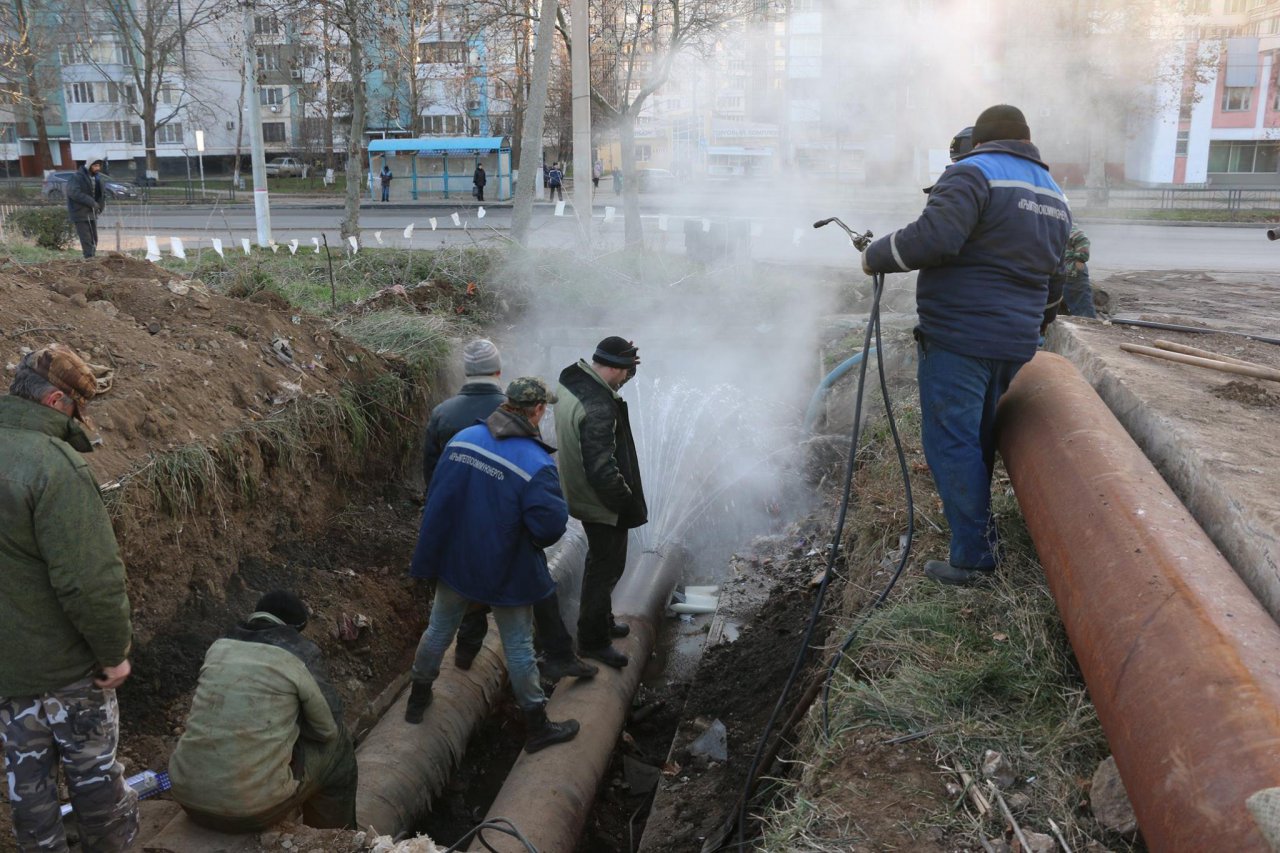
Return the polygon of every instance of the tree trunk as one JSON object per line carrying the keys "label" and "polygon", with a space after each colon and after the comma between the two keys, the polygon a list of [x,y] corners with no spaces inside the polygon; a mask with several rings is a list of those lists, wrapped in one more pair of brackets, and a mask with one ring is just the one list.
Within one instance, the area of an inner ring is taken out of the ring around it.
{"label": "tree trunk", "polygon": [[[518,160],[521,166],[514,205],[511,235],[513,240],[523,246],[527,245],[528,231],[532,216],[534,194],[538,168],[541,163],[541,151],[554,36],[556,0],[541,0],[537,36],[537,46],[534,55],[532,83],[523,123]],[[530,146],[529,157],[525,156],[525,145]]]}
{"label": "tree trunk", "polygon": [[239,187],[243,146],[246,87],[247,82],[242,63],[241,83],[237,106],[237,115],[239,119],[237,123],[237,132],[233,170],[233,191]]}
{"label": "tree trunk", "polygon": [[156,142],[157,129],[156,118],[156,105],[153,99],[148,101],[144,101],[142,113],[146,169],[150,171],[158,172],[158,166]]}
{"label": "tree trunk", "polygon": [[363,137],[365,122],[366,100],[363,69],[363,52],[358,34],[358,23],[354,19],[358,12],[353,12],[349,37],[350,45],[349,74],[352,86],[352,112],[350,129],[348,135],[347,150],[345,212],[340,231],[344,239],[353,236],[359,237],[359,214],[360,196],[364,186],[362,175]]}
{"label": "tree trunk", "polygon": [[37,86],[32,82],[29,87],[32,97],[32,114],[35,127],[37,141],[33,152],[37,176],[42,176],[46,168],[52,168],[53,162],[52,151],[48,134],[47,123],[44,111],[44,102]]}
{"label": "tree trunk", "polygon": [[643,231],[640,217],[638,180],[635,167],[635,131],[634,127],[636,104],[631,104],[618,114],[623,192],[623,204],[625,223],[624,231],[625,243],[628,248],[637,248],[643,246]]}

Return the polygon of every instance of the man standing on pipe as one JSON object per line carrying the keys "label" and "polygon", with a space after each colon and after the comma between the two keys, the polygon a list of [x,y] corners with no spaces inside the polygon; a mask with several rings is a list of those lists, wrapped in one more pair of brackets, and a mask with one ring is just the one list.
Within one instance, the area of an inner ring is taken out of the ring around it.
{"label": "man standing on pipe", "polygon": [[[457,394],[434,408],[426,426],[423,454],[424,485],[429,492],[434,474],[444,448],[457,433],[489,417],[506,400],[500,381],[502,364],[499,349],[488,339],[475,339],[463,347],[464,372],[467,379]],[[554,682],[566,677],[589,678],[597,673],[597,668],[580,660],[573,654],[573,641],[561,618],[557,592],[553,586],[551,595],[533,605],[537,638],[545,656],[540,669],[543,677]],[[488,632],[488,606],[472,604],[458,631],[454,662],[459,669],[469,670]]]}
{"label": "man standing on pipe", "polygon": [[511,685],[528,724],[526,753],[572,739],[579,731],[578,721],[550,722],[545,714],[545,696],[539,683],[532,641],[533,603],[545,600],[554,588],[543,549],[561,539],[569,517],[549,445],[541,441],[538,427],[549,405],[558,399],[540,378],[523,376],[507,386],[506,401],[483,422],[463,430],[450,441],[434,473],[411,566],[411,576],[437,580],[430,621],[420,640],[412,670],[412,686],[405,713],[406,723],[419,724],[432,700],[432,687],[445,652],[472,601],[490,605],[499,629]]}
{"label": "man standing on pipe", "polygon": [[916,335],[923,446],[951,531],[949,561],[927,560],[925,574],[941,583],[966,586],[991,576],[997,563],[996,533],[990,511],[990,488],[995,452],[994,424],[997,403],[1020,367],[1034,356],[1042,330],[1054,319],[1062,292],[1061,263],[1072,221],[1067,200],[1040,158],[1021,110],[999,104],[982,112],[971,131],[974,148],[948,167],[930,191],[924,212],[915,222],[871,244],[863,255],[863,269],[868,275],[918,270]]}
{"label": "man standing on pipe", "polygon": [[555,411],[557,440],[560,446],[560,480],[572,515],[581,520],[589,543],[582,588],[578,632],[580,654],[619,669],[629,664],[628,656],[611,645],[611,638],[627,636],[630,626],[614,622],[611,607],[611,593],[626,566],[628,531],[648,522],[635,443],[631,431],[626,403],[617,392],[635,374],[640,362],[637,346],[622,337],[612,336],[600,341],[589,364],[585,359],[565,368],[560,375],[559,394],[564,400]]}

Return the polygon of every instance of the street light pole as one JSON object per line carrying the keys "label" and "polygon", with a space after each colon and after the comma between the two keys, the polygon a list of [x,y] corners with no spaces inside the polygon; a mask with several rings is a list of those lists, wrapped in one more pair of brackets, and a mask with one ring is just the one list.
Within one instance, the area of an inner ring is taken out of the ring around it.
{"label": "street light pole", "polygon": [[205,144],[204,131],[200,129],[195,131],[196,141],[196,145],[198,153],[199,168],[201,188],[201,198],[203,202],[205,195],[205,181],[203,165],[203,153],[205,149]]}
{"label": "street light pole", "polygon": [[249,0],[244,4],[245,14],[245,71],[249,93],[248,102],[248,119],[254,193],[254,204],[258,246],[265,248],[271,243],[270,211],[265,168],[265,158],[254,40],[255,23],[253,1]]}
{"label": "street light pole", "polygon": [[571,0],[571,34],[572,38],[571,61],[574,184],[573,202],[585,243],[590,245],[592,241],[592,201],[593,187],[591,179],[593,175],[590,86],[590,72],[588,0]]}

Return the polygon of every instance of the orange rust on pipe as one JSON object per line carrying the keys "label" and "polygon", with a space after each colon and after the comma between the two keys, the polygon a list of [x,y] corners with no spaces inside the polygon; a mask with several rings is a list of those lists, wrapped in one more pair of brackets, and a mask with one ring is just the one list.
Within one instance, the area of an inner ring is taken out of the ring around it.
{"label": "orange rust on pipe", "polygon": [[[549,853],[576,849],[597,791],[607,769],[656,638],[656,622],[679,576],[683,553],[678,551],[667,556],[646,552],[629,567],[612,594],[615,616],[632,627],[626,640],[616,644],[632,658],[630,664],[621,671],[602,666],[595,679],[561,681],[546,708],[550,719],[574,718],[581,722],[581,730],[574,740],[533,754],[521,754],[485,818],[508,818],[537,849]],[[515,837],[488,831],[483,838],[492,849],[506,853],[525,853],[526,849]],[[486,849],[477,839],[469,849],[477,852]]]}
{"label": "orange rust on pipe", "polygon": [[1280,786],[1280,631],[1091,387],[1066,359],[1042,352],[1019,372],[998,409],[999,447],[1055,599],[1149,849],[1156,851],[1264,851],[1270,849],[1246,810],[1245,799],[1260,789]]}

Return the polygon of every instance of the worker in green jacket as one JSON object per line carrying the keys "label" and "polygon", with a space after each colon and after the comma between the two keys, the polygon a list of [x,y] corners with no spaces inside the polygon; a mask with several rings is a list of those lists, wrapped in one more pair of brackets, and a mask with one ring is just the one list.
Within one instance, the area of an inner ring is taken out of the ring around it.
{"label": "worker in green jacket", "polygon": [[68,346],[54,344],[26,355],[19,364],[7,396],[0,397],[0,731],[18,851],[67,851],[58,792],[59,766],[81,831],[81,850],[107,853],[127,849],[138,832],[137,798],[124,782],[122,765],[115,759],[120,724],[115,690],[130,676],[131,619],[122,560],[105,505],[83,454],[93,449],[80,421],[97,388],[93,372]]}
{"label": "worker in green jacket", "polygon": [[195,823],[223,832],[259,832],[301,810],[304,823],[317,828],[354,828],[357,769],[352,740],[344,725],[341,701],[327,679],[320,648],[301,635],[308,621],[308,610],[295,594],[278,589],[263,596],[246,620],[209,648],[202,667],[186,728],[168,765],[173,795]]}

